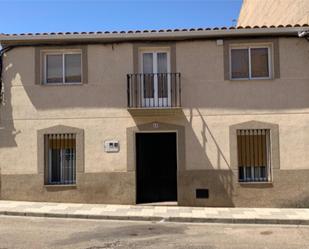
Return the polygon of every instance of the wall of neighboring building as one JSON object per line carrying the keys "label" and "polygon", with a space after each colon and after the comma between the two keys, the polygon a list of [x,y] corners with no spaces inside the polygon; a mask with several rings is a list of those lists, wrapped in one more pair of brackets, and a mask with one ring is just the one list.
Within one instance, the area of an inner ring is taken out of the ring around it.
{"label": "wall of neighboring building", "polygon": [[[223,206],[282,206],[309,205],[309,192],[306,188],[309,177],[308,153],[309,147],[309,106],[308,90],[309,71],[306,69],[309,62],[309,50],[307,41],[296,38],[280,38],[278,43],[280,55],[280,78],[272,80],[232,81],[224,79],[224,46],[217,45],[216,40],[176,42],[176,69],[182,76],[182,112],[172,115],[150,115],[145,112],[139,116],[133,116],[127,111],[126,74],[134,71],[133,53],[133,44],[128,43],[108,45],[88,45],[88,83],[83,85],[57,86],[46,86],[35,84],[35,47],[16,48],[6,53],[4,60],[4,72],[5,102],[1,109],[0,138],[1,199],[48,201],[108,203],[135,203],[134,141],[131,130],[138,130],[145,124],[147,129],[157,131],[150,124],[157,122],[163,127],[179,126],[184,128],[185,141],[181,149],[185,154],[183,168],[179,169],[178,200],[180,205]],[[237,166],[233,160],[236,150],[231,144],[231,130],[234,126],[247,122],[270,124],[278,128],[279,136],[275,145],[278,158],[274,172],[273,183],[244,185],[237,183]],[[77,187],[44,186],[44,178],[40,168],[38,156],[38,131],[57,126],[73,127],[84,130],[84,172],[77,173]],[[120,140],[120,153],[104,153],[103,142],[108,139]],[[209,188],[210,199],[195,199],[195,188]]]}
{"label": "wall of neighboring building", "polygon": [[252,26],[259,25],[257,26],[268,25],[266,26],[275,25],[286,25],[290,24],[293,25],[298,24],[302,25],[305,24],[309,24],[309,0],[243,0],[242,6],[238,20],[238,26]]}

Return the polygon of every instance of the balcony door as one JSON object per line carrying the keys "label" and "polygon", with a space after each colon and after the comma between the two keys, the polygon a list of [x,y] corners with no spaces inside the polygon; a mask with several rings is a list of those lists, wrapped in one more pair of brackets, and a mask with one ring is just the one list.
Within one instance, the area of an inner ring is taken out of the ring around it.
{"label": "balcony door", "polygon": [[142,96],[142,103],[143,107],[166,107],[171,106],[171,80],[168,73],[170,72],[170,55],[168,51],[160,50],[152,51],[146,50],[148,51],[142,51],[141,56],[141,62],[142,84],[142,90],[141,88]]}

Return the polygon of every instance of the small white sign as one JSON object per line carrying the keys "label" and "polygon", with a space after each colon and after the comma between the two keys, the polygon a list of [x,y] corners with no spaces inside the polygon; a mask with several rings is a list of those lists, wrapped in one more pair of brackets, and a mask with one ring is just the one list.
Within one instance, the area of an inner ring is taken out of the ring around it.
{"label": "small white sign", "polygon": [[159,127],[159,124],[156,122],[153,123],[153,128],[156,129],[160,128]]}
{"label": "small white sign", "polygon": [[115,140],[108,140],[104,141],[104,148],[105,152],[119,152],[120,148],[119,141]]}

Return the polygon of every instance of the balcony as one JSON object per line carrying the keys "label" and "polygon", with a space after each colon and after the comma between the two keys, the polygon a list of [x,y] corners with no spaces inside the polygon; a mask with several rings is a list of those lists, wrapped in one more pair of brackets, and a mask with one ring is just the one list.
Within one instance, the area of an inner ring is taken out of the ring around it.
{"label": "balcony", "polygon": [[128,101],[127,105],[129,110],[175,110],[181,108],[181,73],[138,73],[136,74],[127,74],[127,93]]}

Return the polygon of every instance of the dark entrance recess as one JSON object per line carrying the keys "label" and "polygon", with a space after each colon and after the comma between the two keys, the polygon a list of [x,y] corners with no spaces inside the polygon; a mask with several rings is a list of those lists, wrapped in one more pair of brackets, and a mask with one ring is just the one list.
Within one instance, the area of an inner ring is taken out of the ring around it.
{"label": "dark entrance recess", "polygon": [[167,133],[136,133],[136,157],[137,161],[136,168],[137,203],[145,203],[171,201],[177,201],[177,158],[176,133]]}

